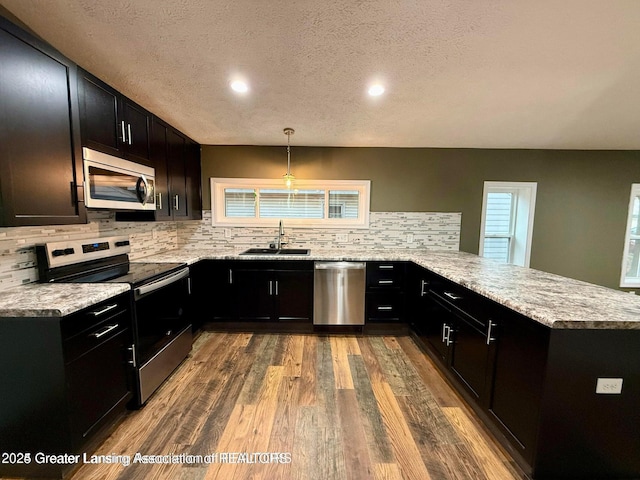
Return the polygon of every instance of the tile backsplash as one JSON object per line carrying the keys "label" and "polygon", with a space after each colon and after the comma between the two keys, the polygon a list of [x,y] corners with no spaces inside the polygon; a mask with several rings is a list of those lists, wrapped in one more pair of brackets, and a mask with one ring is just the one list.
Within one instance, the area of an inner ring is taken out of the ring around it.
{"label": "tile backsplash", "polygon": [[[289,247],[300,248],[328,248],[348,250],[360,250],[364,247],[371,248],[395,248],[453,250],[459,250],[461,213],[397,212],[371,212],[369,229],[345,230],[289,227],[284,219],[285,231]],[[257,227],[216,227],[211,224],[211,210],[203,211],[203,220],[197,223],[191,222],[178,225],[178,243],[182,246],[197,248],[234,247],[267,247],[276,240],[278,229],[278,220],[274,220],[273,228]],[[338,237],[347,234],[347,240]]]}
{"label": "tile backsplash", "polygon": [[0,290],[26,283],[36,282],[38,278],[35,245],[44,243],[69,239],[79,239],[123,235],[129,235],[131,239],[131,251],[129,255],[132,260],[152,254],[171,250],[177,248],[177,228],[175,222],[115,222],[115,213],[107,211],[88,211],[89,223],[78,225],[64,225],[0,228]]}
{"label": "tile backsplash", "polygon": [[[0,290],[27,283],[36,282],[38,278],[35,245],[53,241],[124,235],[129,235],[131,240],[130,258],[134,260],[178,248],[265,247],[274,241],[277,235],[278,222],[274,221],[273,228],[258,228],[240,227],[232,228],[214,227],[211,222],[211,210],[204,210],[202,221],[174,222],[116,222],[114,212],[88,211],[89,223],[80,225],[0,228]],[[307,228],[291,228],[284,223],[290,247],[313,248],[330,248],[348,250],[360,250],[364,248],[395,248],[450,250],[458,250],[460,237],[461,213],[385,212],[370,212],[370,228],[359,230],[346,230]],[[336,237],[347,234],[347,239]]]}

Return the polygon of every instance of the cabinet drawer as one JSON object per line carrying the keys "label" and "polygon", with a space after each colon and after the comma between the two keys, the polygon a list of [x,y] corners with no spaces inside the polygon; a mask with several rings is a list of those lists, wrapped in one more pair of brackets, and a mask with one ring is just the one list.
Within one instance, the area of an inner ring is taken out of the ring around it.
{"label": "cabinet drawer", "polygon": [[366,315],[367,321],[374,321],[378,320],[391,321],[399,321],[403,320],[404,314],[404,295],[401,293],[388,293],[376,292],[376,293],[366,293]]}
{"label": "cabinet drawer", "polygon": [[460,314],[479,328],[484,330],[487,326],[490,319],[495,313],[495,307],[491,301],[465,288],[444,280],[429,285],[427,290],[434,299],[454,313]]}
{"label": "cabinet drawer", "polygon": [[69,363],[131,326],[131,312],[129,308],[129,294],[115,298],[96,305],[63,319],[61,325],[65,363]]}
{"label": "cabinet drawer", "polygon": [[404,263],[394,262],[367,262],[366,273],[368,289],[397,289],[399,290],[403,288],[405,267]]}

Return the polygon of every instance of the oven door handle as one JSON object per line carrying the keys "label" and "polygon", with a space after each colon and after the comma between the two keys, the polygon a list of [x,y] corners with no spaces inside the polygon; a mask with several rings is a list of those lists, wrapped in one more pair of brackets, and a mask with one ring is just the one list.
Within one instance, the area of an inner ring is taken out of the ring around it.
{"label": "oven door handle", "polygon": [[165,278],[140,287],[136,288],[135,293],[136,298],[137,298],[162,288],[170,284],[189,276],[189,270],[190,269],[186,268]]}

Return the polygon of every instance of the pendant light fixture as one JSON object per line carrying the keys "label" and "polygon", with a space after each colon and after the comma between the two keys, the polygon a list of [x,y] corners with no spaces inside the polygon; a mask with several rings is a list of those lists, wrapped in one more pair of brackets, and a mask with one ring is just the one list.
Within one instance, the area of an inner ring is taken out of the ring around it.
{"label": "pendant light fixture", "polygon": [[295,133],[294,129],[290,128],[284,128],[284,134],[288,136],[287,145],[287,172],[283,175],[283,179],[287,188],[291,188],[295,180],[295,175],[291,174],[290,167],[290,137]]}

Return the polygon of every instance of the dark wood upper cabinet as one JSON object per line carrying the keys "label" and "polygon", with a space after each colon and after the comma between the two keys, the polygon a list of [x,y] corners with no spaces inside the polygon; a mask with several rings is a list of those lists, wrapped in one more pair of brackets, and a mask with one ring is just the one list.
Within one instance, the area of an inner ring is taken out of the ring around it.
{"label": "dark wood upper cabinet", "polygon": [[[155,220],[177,220],[202,219],[200,152],[200,146],[166,123],[153,116],[151,135],[151,158],[156,174],[156,203]],[[135,219],[135,214],[128,215],[119,213],[118,217],[124,219]]]}
{"label": "dark wood upper cabinet", "polygon": [[0,17],[0,104],[3,108],[0,123],[0,226],[8,226],[86,223],[86,213],[83,202],[82,171],[76,65],[49,46]]}
{"label": "dark wood upper cabinet", "polygon": [[82,136],[82,144],[87,147],[136,162],[152,166],[150,148],[151,113],[146,110],[88,72],[80,69],[80,82],[79,87]]}

